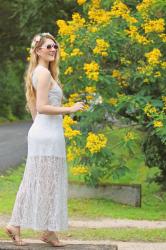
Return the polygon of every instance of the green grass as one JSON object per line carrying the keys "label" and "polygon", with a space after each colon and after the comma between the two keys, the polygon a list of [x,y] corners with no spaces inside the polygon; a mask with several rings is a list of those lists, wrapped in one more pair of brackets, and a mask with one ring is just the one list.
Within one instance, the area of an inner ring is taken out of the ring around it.
{"label": "green grass", "polygon": [[[108,200],[86,199],[70,199],[69,202],[69,215],[76,218],[79,217],[85,217],[93,219],[96,219],[104,217],[118,218],[125,219],[125,218],[139,220],[165,220],[166,218],[165,208],[166,206],[166,202],[159,202],[156,198],[151,196],[152,200],[151,201],[149,196],[149,201],[144,201],[144,203],[141,208],[131,207],[131,206],[119,204]],[[155,203],[152,202],[155,201]]]}
{"label": "green grass", "polygon": [[[111,141],[110,146],[114,152],[118,155],[122,157],[126,157],[130,172],[116,180],[111,178],[105,180],[101,180],[101,183],[107,182],[112,183],[128,183],[126,184],[138,183],[142,184],[142,208],[137,208],[133,207],[116,203],[110,200],[96,199],[69,199],[68,205],[70,217],[80,217],[97,218],[101,217],[124,218],[134,219],[161,220],[166,220],[166,193],[160,191],[160,186],[153,182],[148,185],[147,178],[152,177],[158,171],[157,168],[153,168],[149,169],[145,164],[143,155],[140,148],[141,144],[142,133],[134,129],[133,130],[136,135],[137,139],[135,144],[133,144],[133,150],[135,153],[133,157],[130,156],[128,150],[121,147],[115,147],[120,141],[124,136],[128,129],[123,128],[121,129],[115,129],[106,131],[109,137],[109,141]],[[13,170],[9,170],[5,175],[6,176],[0,175],[0,214],[11,214],[17,192],[24,172],[25,164],[22,164]],[[69,181],[81,182],[84,178],[77,176],[72,176],[69,170]]]}
{"label": "green grass", "polygon": [[142,241],[161,242],[166,241],[166,230],[162,229],[154,230],[133,229],[129,228],[125,229],[110,229],[107,228],[103,229],[79,229],[71,230],[68,232],[72,234],[70,238],[85,240],[112,240],[131,241]]}
{"label": "green grass", "polygon": [[[159,187],[154,183],[147,185],[143,184],[142,204],[142,208],[137,208],[126,205],[119,204],[114,202],[110,200],[98,199],[69,199],[68,205],[69,211],[69,217],[78,217],[97,218],[102,217],[123,218],[136,219],[159,220],[166,220],[166,214],[165,212],[166,208],[166,194],[159,191]],[[11,171],[8,171],[8,175],[2,176],[0,178],[0,214],[11,214],[15,199],[22,177],[24,170],[24,165],[20,165],[18,168]]]}
{"label": "green grass", "polygon": [[[166,241],[166,230],[162,229],[135,229],[131,228],[121,229],[115,228],[117,229],[110,229],[106,228],[98,229],[73,228],[67,231],[57,233],[60,237],[60,239],[64,239],[91,240],[111,240],[132,241],[136,241],[155,242],[162,242]],[[39,239],[41,232],[28,229],[28,230],[23,229],[22,232],[22,237],[25,239]],[[3,229],[0,229],[0,239],[6,240],[10,238],[5,234],[5,233]]]}

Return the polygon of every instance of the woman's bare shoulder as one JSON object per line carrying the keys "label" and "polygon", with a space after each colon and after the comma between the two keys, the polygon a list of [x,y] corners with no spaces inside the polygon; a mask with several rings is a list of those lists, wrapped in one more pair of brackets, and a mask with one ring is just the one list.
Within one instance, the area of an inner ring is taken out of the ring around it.
{"label": "woman's bare shoulder", "polygon": [[49,70],[45,67],[43,66],[37,65],[34,70],[32,76],[32,82],[35,87],[37,86],[37,82],[40,81],[38,82],[45,80],[43,81],[50,82],[51,78],[51,74]]}
{"label": "woman's bare shoulder", "polygon": [[40,73],[46,75],[51,75],[49,70],[45,67],[41,65],[38,64],[35,68],[34,71],[36,73]]}
{"label": "woman's bare shoulder", "polygon": [[40,65],[39,66],[38,64],[34,70],[33,75],[34,75],[39,79],[43,78],[48,79],[50,80],[51,78],[51,74],[49,70],[45,67]]}

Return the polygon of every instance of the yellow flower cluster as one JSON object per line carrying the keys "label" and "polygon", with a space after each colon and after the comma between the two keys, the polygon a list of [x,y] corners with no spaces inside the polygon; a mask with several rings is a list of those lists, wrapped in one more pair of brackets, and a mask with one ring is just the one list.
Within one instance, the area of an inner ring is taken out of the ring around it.
{"label": "yellow flower cluster", "polygon": [[113,70],[112,73],[112,75],[114,78],[121,79],[121,72],[118,70]]}
{"label": "yellow flower cluster", "polygon": [[89,25],[91,26],[87,26],[89,27],[87,28],[89,32],[95,33],[98,29],[98,28],[92,25]]}
{"label": "yellow flower cluster", "polygon": [[85,153],[85,149],[83,149],[79,148],[75,141],[73,140],[70,145],[70,146],[67,147],[67,159],[68,161],[72,161],[77,157],[81,157],[79,156]]}
{"label": "yellow flower cluster", "polygon": [[139,43],[145,45],[150,43],[151,41],[147,39],[147,38],[142,35],[138,34],[136,34],[135,40]]}
{"label": "yellow flower cluster", "polygon": [[149,84],[149,79],[147,78],[146,77],[143,81],[144,83]]}
{"label": "yellow flower cluster", "polygon": [[66,53],[63,47],[61,47],[60,52],[60,54],[62,61],[64,60],[69,56],[67,52]]}
{"label": "yellow flower cluster", "polygon": [[91,99],[92,101],[93,97],[92,95],[88,95],[87,94],[86,99],[90,101]]}
{"label": "yellow flower cluster", "polygon": [[59,28],[58,34],[59,33],[61,35],[68,35],[72,34],[74,30],[72,26],[68,25],[64,20],[59,20],[56,22]]}
{"label": "yellow flower cluster", "polygon": [[70,66],[65,70],[64,74],[67,75],[71,74],[73,72],[73,68]]}
{"label": "yellow flower cluster", "polygon": [[133,132],[127,132],[125,136],[124,135],[124,139],[127,143],[127,141],[134,140],[135,138],[135,136]]}
{"label": "yellow flower cluster", "polygon": [[130,15],[130,9],[121,1],[115,1],[111,9],[110,14],[111,17],[122,17],[124,19],[128,22],[132,24],[132,23],[136,23],[137,21],[137,19],[131,16]]}
{"label": "yellow flower cluster", "polygon": [[149,8],[152,4],[153,0],[144,0],[139,4],[138,4],[136,8],[139,12],[144,11]]}
{"label": "yellow flower cluster", "polygon": [[134,23],[138,22],[137,19],[129,15],[130,13],[130,11],[128,7],[121,1],[115,1],[111,9],[110,14],[111,17],[121,17],[131,24]]}
{"label": "yellow flower cluster", "polygon": [[65,137],[69,138],[70,139],[71,139],[76,136],[79,135],[81,135],[81,132],[78,130],[73,130],[71,127],[67,126],[69,127],[65,127],[65,134],[64,132]]}
{"label": "yellow flower cluster", "polygon": [[[94,100],[96,91],[96,87],[94,86],[87,86],[84,91],[86,94],[86,100],[90,102],[93,100]],[[84,106],[85,110],[86,110],[90,107],[89,104],[87,104]]]}
{"label": "yellow flower cluster", "polygon": [[64,20],[59,20],[56,22],[59,28],[58,34],[59,33],[61,35],[69,35],[72,37],[70,37],[72,41],[75,39],[75,35],[73,33],[80,28],[84,26],[85,22],[85,19],[81,17],[79,13],[73,13],[72,17],[72,21],[65,22]]}
{"label": "yellow flower cluster", "polygon": [[[63,105],[66,106],[71,106],[75,104],[75,102],[77,102],[81,101],[81,96],[80,95],[81,91],[80,93],[74,93],[69,96],[68,101],[68,102]],[[88,106],[90,105],[86,104],[83,109],[84,111],[88,109],[90,107]],[[93,99],[89,96],[86,96],[87,100],[89,97],[89,99]],[[80,112],[83,112],[81,109]]]}
{"label": "yellow flower cluster", "polygon": [[77,2],[79,5],[83,5],[86,1],[87,0],[77,0]]}
{"label": "yellow flower cluster", "polygon": [[96,8],[100,8],[101,0],[91,0],[91,4],[93,8],[98,9]]}
{"label": "yellow flower cluster", "polygon": [[71,168],[71,172],[74,176],[75,175],[85,174],[89,172],[87,167],[81,165],[77,165],[79,166],[73,167]]}
{"label": "yellow flower cluster", "polygon": [[101,0],[92,0],[91,3],[90,8],[88,12],[89,19],[97,23],[98,24],[104,24],[109,22],[110,18],[110,12],[103,9],[100,9],[100,6]]}
{"label": "yellow flower cluster", "polygon": [[162,55],[159,49],[156,48],[154,49],[150,52],[149,53],[145,53],[145,57],[147,58],[149,64],[155,65],[160,63],[160,61],[159,60]]}
{"label": "yellow flower cluster", "polygon": [[107,138],[103,135],[105,134],[95,134],[91,132],[89,132],[88,135],[86,145],[86,149],[87,147],[92,154],[95,153],[99,152],[101,149],[105,147],[107,143]]}
{"label": "yellow flower cluster", "polygon": [[163,125],[162,121],[157,121],[157,120],[153,122],[153,126],[156,127],[163,127]]}
{"label": "yellow flower cluster", "polygon": [[73,49],[73,51],[71,52],[71,56],[79,56],[84,54],[79,50],[81,49],[78,48],[77,48]]}
{"label": "yellow flower cluster", "polygon": [[74,121],[70,116],[66,115],[63,120],[63,126],[65,130],[65,133],[64,133],[67,138],[71,139],[76,136],[79,135],[81,135],[81,132],[78,130],[74,130],[69,126],[76,124],[77,122],[78,121]]}
{"label": "yellow flower cluster", "polygon": [[161,75],[160,71],[156,71],[154,74],[154,77],[158,78],[156,77],[161,77]]}
{"label": "yellow flower cluster", "polygon": [[141,3],[136,6],[137,11],[141,13],[142,17],[146,19],[148,18],[148,13],[150,8],[152,7],[156,0],[143,0]]}
{"label": "yellow flower cluster", "polygon": [[159,33],[164,31],[164,27],[165,23],[163,18],[161,18],[157,20],[150,20],[142,25],[143,29],[144,27],[145,33],[155,32]]}
{"label": "yellow flower cluster", "polygon": [[130,77],[129,73],[123,74],[123,76],[119,70],[113,70],[112,72],[112,76],[118,80],[118,85],[123,88],[123,87],[126,88],[127,88],[129,84],[125,81]]}
{"label": "yellow flower cluster", "polygon": [[166,34],[160,34],[159,37],[163,40],[161,41],[166,42]]}
{"label": "yellow flower cluster", "polygon": [[103,9],[97,9],[97,10],[93,8],[91,9],[90,9],[88,13],[89,19],[99,24],[104,24],[109,22],[110,18],[110,12],[106,11]]}
{"label": "yellow flower cluster", "polygon": [[70,43],[73,43],[75,41],[76,37],[76,35],[75,34],[71,34],[69,38]]}
{"label": "yellow flower cluster", "polygon": [[152,75],[153,71],[153,69],[152,65],[145,65],[141,67],[139,65],[137,68],[138,72],[139,72],[146,75],[147,76],[148,76]]}
{"label": "yellow flower cluster", "polygon": [[126,32],[127,33],[128,33],[130,37],[135,37],[136,33],[137,35],[138,28],[136,26],[132,25],[130,27],[129,25],[129,30],[125,30]]}
{"label": "yellow flower cluster", "polygon": [[166,67],[166,61],[165,61],[161,63],[161,67],[165,69]]}
{"label": "yellow flower cluster", "polygon": [[94,61],[92,61],[92,62],[88,64],[84,64],[84,69],[86,74],[88,78],[93,80],[97,81],[99,76],[99,65]]}
{"label": "yellow flower cluster", "polygon": [[79,96],[80,97],[78,93],[72,93],[69,98],[70,101],[75,101],[73,102],[77,101],[78,98],[79,100]]}
{"label": "yellow flower cluster", "polygon": [[154,114],[158,112],[157,111],[155,107],[154,107],[149,103],[148,102],[144,108],[144,111],[147,116],[150,117]]}
{"label": "yellow flower cluster", "polygon": [[88,86],[85,88],[85,92],[89,94],[92,94],[96,92],[96,87],[92,86]]}
{"label": "yellow flower cluster", "polygon": [[63,119],[63,123],[64,127],[70,126],[78,123],[76,122],[78,121],[74,121],[69,115],[65,115]]}
{"label": "yellow flower cluster", "polygon": [[130,37],[134,40],[141,44],[145,44],[143,45],[150,43],[150,42],[147,38],[142,35],[141,35],[137,32],[138,30],[139,29],[135,26],[131,25],[128,30],[125,30],[125,31],[129,36]]}
{"label": "yellow flower cluster", "polygon": [[81,17],[79,13],[73,13],[72,17],[72,21],[69,22],[74,26],[75,31],[76,30],[79,28],[83,27],[85,23],[85,19]]}
{"label": "yellow flower cluster", "polygon": [[110,98],[109,103],[114,106],[117,104],[118,100],[117,98]]}
{"label": "yellow flower cluster", "polygon": [[68,147],[67,150],[67,160],[69,161],[73,161],[75,157],[75,156],[71,147]]}
{"label": "yellow flower cluster", "polygon": [[109,47],[108,41],[107,43],[104,39],[96,39],[96,46],[93,50],[94,55],[95,54],[99,54],[103,56],[108,56],[107,50]]}
{"label": "yellow flower cluster", "polygon": [[66,106],[70,106],[74,105],[75,102],[79,101],[80,97],[79,93],[74,93],[70,95],[68,99],[68,105]]}
{"label": "yellow flower cluster", "polygon": [[111,9],[111,13],[113,16],[117,16],[117,17],[125,15],[123,14],[125,13],[130,13],[129,8],[128,10],[127,4],[126,6],[123,2],[119,1],[115,1]]}
{"label": "yellow flower cluster", "polygon": [[131,23],[135,23],[137,22],[136,18],[133,17],[129,15],[130,11],[128,7],[121,1],[115,1],[113,7],[112,5],[111,11],[107,11],[103,9],[100,8],[100,2],[102,1],[92,1],[91,7],[88,13],[89,18],[98,24],[106,24],[110,21],[112,17],[120,17],[124,18],[127,22]]}

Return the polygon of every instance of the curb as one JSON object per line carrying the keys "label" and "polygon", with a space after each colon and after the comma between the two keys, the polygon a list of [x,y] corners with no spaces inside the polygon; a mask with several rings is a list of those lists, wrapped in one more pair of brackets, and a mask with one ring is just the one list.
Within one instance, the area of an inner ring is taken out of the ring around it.
{"label": "curb", "polygon": [[[66,246],[62,247],[56,247],[56,249],[81,250],[87,249],[88,250],[118,250],[118,249],[117,245],[113,245],[108,243],[108,242],[105,244],[101,244],[101,242],[95,241],[91,242],[79,241],[72,241],[68,240],[68,241],[63,240],[62,242],[66,244]],[[40,249],[45,250],[51,250],[52,248],[53,247],[45,243],[41,243],[41,241],[39,240],[26,239],[25,242],[29,243],[29,245],[25,246],[15,246],[12,241],[8,241],[4,240],[3,242],[1,239],[0,244],[0,250],[23,250],[36,250]]]}

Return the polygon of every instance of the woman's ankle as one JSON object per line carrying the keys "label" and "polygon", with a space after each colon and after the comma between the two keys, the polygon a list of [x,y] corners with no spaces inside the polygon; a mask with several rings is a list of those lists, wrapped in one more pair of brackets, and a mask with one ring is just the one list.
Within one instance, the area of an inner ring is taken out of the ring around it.
{"label": "woman's ankle", "polygon": [[42,235],[46,237],[48,237],[54,235],[58,237],[57,233],[54,231],[50,231],[46,230],[48,231],[43,231],[43,234]]}
{"label": "woman's ankle", "polygon": [[7,227],[11,228],[20,229],[20,226],[17,226],[8,224]]}

